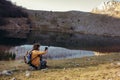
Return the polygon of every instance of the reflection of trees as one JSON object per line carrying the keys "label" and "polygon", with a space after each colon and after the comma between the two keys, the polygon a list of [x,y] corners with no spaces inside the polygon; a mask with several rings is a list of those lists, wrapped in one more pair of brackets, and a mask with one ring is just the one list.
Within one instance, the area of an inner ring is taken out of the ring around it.
{"label": "reflection of trees", "polygon": [[[64,47],[74,49],[81,49],[88,50],[103,51],[108,51],[106,52],[115,51],[113,52],[118,51],[120,50],[120,38],[118,37],[109,37],[101,36],[91,35],[87,35],[76,33],[63,33],[55,32],[57,33],[53,32],[47,32],[35,31],[31,31],[31,32],[28,37],[27,42],[29,44],[33,44],[35,42],[39,42],[43,45],[54,46]],[[115,47],[112,47],[113,46]]]}
{"label": "reflection of trees", "polygon": [[8,45],[6,46],[10,45],[8,46],[18,45],[25,44],[27,38],[30,32],[29,30],[18,30],[20,31],[16,30],[11,30],[7,29],[9,30],[0,30],[0,37],[1,35],[0,40],[0,45]]}
{"label": "reflection of trees", "polygon": [[118,37],[108,37],[102,36],[90,35],[86,35],[78,33],[65,33],[53,32],[49,32],[33,31],[25,31],[23,30],[17,33],[12,30],[7,33],[6,32],[4,37],[3,34],[1,39],[0,37],[0,44],[13,45],[31,44],[32,44],[36,42],[38,42],[42,45],[51,46],[55,46],[64,47],[72,49],[81,49],[88,50],[101,51],[105,51],[109,52],[112,51],[116,52],[114,51],[119,51],[120,49],[120,38]]}

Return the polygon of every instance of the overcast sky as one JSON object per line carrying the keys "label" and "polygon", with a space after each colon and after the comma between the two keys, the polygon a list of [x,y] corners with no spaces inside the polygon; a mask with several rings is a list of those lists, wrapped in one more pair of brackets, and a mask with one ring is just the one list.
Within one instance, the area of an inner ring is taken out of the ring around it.
{"label": "overcast sky", "polygon": [[109,0],[10,0],[20,6],[24,7],[28,9],[37,10],[41,10],[56,11],[66,11],[73,10],[82,11],[89,12],[90,11],[97,6],[101,4],[101,2],[107,1]]}

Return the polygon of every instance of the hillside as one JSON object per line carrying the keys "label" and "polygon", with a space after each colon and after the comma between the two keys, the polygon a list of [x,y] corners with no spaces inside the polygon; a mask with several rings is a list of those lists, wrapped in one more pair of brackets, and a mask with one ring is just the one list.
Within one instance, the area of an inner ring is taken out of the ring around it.
{"label": "hillside", "polygon": [[[112,5],[113,6],[115,7],[113,8],[111,8],[107,10],[105,9],[101,11],[100,9],[99,11],[96,9],[97,10],[93,9],[94,10],[90,13],[86,12],[75,11],[63,12],[54,12],[50,11],[52,12],[44,11],[35,11],[29,10],[28,12],[32,20],[33,20],[32,27],[35,29],[43,30],[47,31],[51,31],[68,32],[77,32],[87,34],[101,35],[108,36],[120,36],[119,33],[120,35],[120,24],[119,26],[120,20],[120,12],[119,10],[120,2],[114,1]],[[111,2],[110,0],[109,4]],[[106,6],[108,6],[107,4]]]}
{"label": "hillside", "polygon": [[[120,20],[120,2],[118,1],[112,1],[104,2],[99,6],[93,9],[92,12],[85,12],[75,11],[61,12],[43,11],[27,10],[20,7],[18,7],[14,5],[10,2],[5,0],[0,0],[0,29],[15,29],[19,32],[21,30],[28,30],[32,29],[44,31],[50,31],[65,32],[76,33],[74,32],[85,34],[89,34],[107,36],[120,36],[120,24],[119,26]],[[11,8],[8,8],[9,7]]]}
{"label": "hillside", "polygon": [[111,16],[112,16],[120,18],[120,2],[118,1],[112,0],[114,1],[109,1],[103,2],[98,6],[91,11],[94,13],[101,14],[105,14]]}
{"label": "hillside", "polygon": [[26,10],[21,7],[15,5],[10,2],[11,1],[5,0],[0,0],[0,29],[21,29],[19,28],[23,29],[27,27],[29,28],[29,23],[28,14],[23,10]]}

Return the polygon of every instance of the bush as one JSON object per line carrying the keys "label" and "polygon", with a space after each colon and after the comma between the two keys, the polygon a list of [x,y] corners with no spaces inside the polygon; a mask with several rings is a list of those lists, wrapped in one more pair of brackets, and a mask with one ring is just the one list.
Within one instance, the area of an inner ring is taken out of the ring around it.
{"label": "bush", "polygon": [[0,54],[0,60],[15,60],[16,56],[16,54],[14,53],[1,51]]}
{"label": "bush", "polygon": [[16,56],[16,54],[14,52],[12,55],[12,60],[15,60]]}

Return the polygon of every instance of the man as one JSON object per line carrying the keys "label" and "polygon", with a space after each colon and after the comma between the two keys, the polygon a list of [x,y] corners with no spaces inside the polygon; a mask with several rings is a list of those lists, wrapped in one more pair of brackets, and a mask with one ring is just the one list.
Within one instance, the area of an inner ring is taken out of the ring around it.
{"label": "man", "polygon": [[31,58],[31,66],[35,68],[36,69],[41,69],[46,68],[46,66],[47,62],[40,59],[43,57],[40,57],[48,52],[47,48],[46,47],[45,51],[39,51],[40,45],[39,43],[35,43],[33,46]]}

